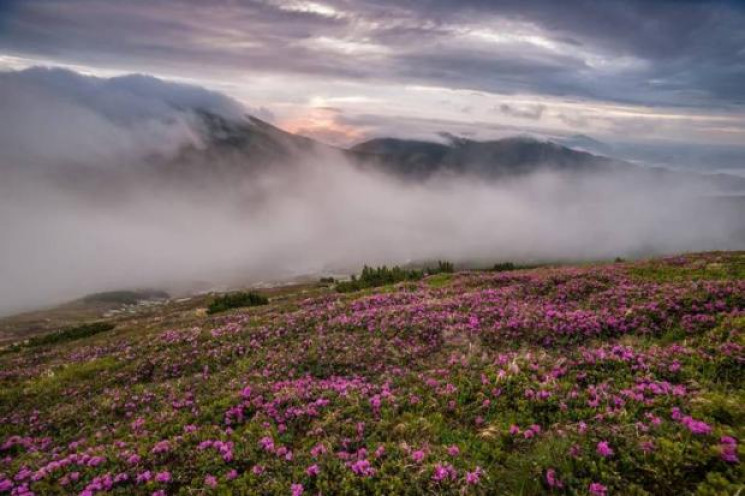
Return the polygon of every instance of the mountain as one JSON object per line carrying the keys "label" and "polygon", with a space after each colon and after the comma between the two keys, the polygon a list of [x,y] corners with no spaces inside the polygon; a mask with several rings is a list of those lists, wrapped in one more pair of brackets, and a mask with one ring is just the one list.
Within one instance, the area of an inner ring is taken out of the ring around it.
{"label": "mountain", "polygon": [[436,175],[466,175],[495,179],[527,174],[541,170],[550,170],[566,172],[585,172],[606,170],[623,165],[632,166],[616,160],[569,148],[556,143],[525,137],[515,137],[491,141],[478,141],[466,139],[452,139],[448,144],[423,141],[401,140],[393,138],[374,139],[354,146],[351,150],[362,157],[366,162],[393,174],[411,180],[420,180]]}
{"label": "mountain", "polygon": [[200,111],[196,113],[196,128],[200,137],[199,144],[185,147],[174,157],[167,161],[167,168],[178,176],[187,172],[200,174],[205,172],[204,164],[210,164],[208,171],[211,176],[230,175],[236,172],[244,174],[272,168],[285,167],[299,162],[310,155],[331,148],[309,138],[289,133],[258,118],[248,115],[241,119],[229,119],[210,112]]}
{"label": "mountain", "polygon": [[[522,136],[488,141],[479,141],[447,135],[447,142],[408,140],[388,137],[369,140],[345,150],[326,145],[309,138],[290,133],[250,115],[235,119],[198,109],[195,113],[195,129],[199,137],[197,144],[186,146],[173,158],[154,157],[145,164],[153,181],[188,187],[215,185],[223,187],[243,187],[262,172],[285,172],[291,174],[310,160],[339,156],[366,170],[378,170],[407,181],[421,181],[436,176],[451,177],[466,176],[489,180],[497,180],[526,175],[538,171],[552,171],[566,173],[580,173],[613,171],[631,173],[652,181],[677,182],[697,182],[724,191],[745,191],[745,179],[723,174],[705,175],[637,165],[615,158],[595,154],[551,141]],[[578,135],[569,140],[578,146],[602,148],[604,144],[589,137]]]}
{"label": "mountain", "polygon": [[608,144],[595,139],[589,136],[581,134],[577,134],[561,139],[555,140],[558,144],[577,150],[585,151],[594,154],[606,156],[613,156],[614,152],[614,147]]}

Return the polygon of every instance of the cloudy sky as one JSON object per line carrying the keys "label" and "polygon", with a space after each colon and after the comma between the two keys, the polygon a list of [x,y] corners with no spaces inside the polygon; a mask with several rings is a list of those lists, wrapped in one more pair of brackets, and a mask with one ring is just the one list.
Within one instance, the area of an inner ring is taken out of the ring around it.
{"label": "cloudy sky", "polygon": [[656,140],[690,143],[735,145],[745,142],[745,2],[553,0],[216,0],[0,0],[0,70],[13,70],[35,65],[63,66],[85,73],[104,76],[135,72],[201,85],[227,93],[282,127],[342,146],[376,135],[420,137],[446,131],[482,138],[526,132],[550,135],[588,134],[600,139],[630,142]]}

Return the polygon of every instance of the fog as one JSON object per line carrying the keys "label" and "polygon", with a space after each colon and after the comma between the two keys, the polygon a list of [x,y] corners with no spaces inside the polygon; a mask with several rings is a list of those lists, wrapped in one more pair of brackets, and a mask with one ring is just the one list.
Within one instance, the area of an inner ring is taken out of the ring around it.
{"label": "fog", "polygon": [[[698,250],[743,248],[740,211],[703,199],[712,192],[697,187],[654,183],[628,172],[578,176],[543,172],[493,183],[466,177],[436,177],[420,183],[406,182],[356,165],[346,153],[318,145],[283,164],[246,168],[235,155],[214,154],[177,180],[172,177],[182,149],[205,150],[211,145],[198,116],[204,109],[230,120],[241,120],[246,109],[227,97],[198,88],[136,75],[108,80],[84,77],[71,72],[37,69],[0,75],[0,313],[9,313],[65,301],[94,291],[141,287],[183,288],[227,287],[354,270],[364,263],[406,263],[444,258],[460,264],[489,263],[500,261],[552,261],[601,259]],[[164,180],[157,169],[167,163],[169,172]]]}

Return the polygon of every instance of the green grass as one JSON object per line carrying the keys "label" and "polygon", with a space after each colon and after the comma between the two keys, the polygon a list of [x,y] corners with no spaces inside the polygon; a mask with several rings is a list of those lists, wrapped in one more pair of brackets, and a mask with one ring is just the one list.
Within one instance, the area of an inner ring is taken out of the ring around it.
{"label": "green grass", "polygon": [[453,278],[453,275],[448,273],[441,273],[428,277],[426,281],[429,286],[433,288],[441,288],[447,286]]}

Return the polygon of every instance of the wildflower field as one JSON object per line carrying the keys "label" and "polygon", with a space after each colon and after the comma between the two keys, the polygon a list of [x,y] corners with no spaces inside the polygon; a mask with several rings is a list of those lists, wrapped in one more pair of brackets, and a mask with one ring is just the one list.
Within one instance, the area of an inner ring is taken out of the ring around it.
{"label": "wildflower field", "polygon": [[443,273],[393,285],[342,294],[322,285],[268,300],[270,304],[214,314],[165,307],[157,315],[118,324],[114,329],[70,341],[8,349],[0,355],[0,494],[134,494],[425,495],[429,494],[522,495],[552,494],[613,495],[745,495],[745,253],[706,253],[648,261],[493,272]]}

